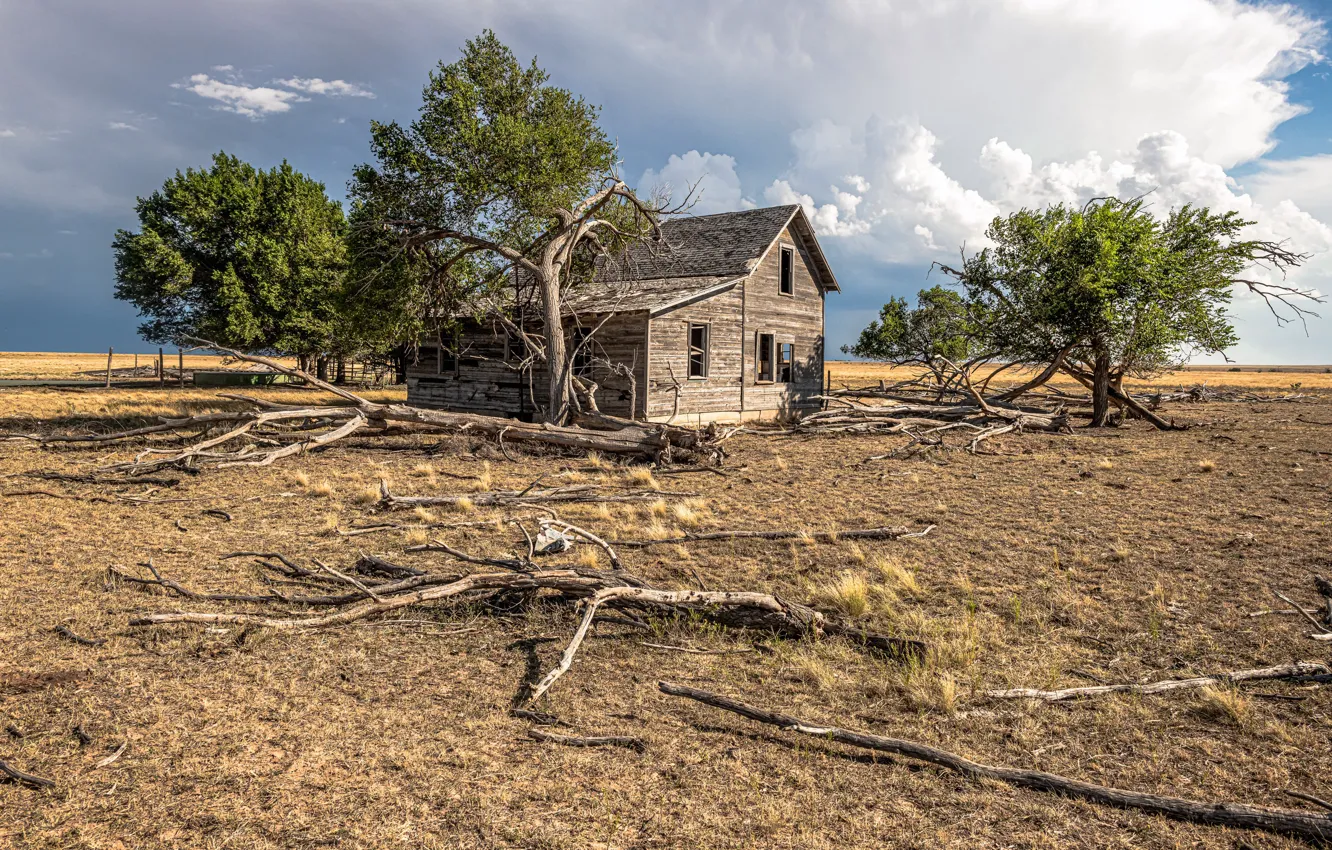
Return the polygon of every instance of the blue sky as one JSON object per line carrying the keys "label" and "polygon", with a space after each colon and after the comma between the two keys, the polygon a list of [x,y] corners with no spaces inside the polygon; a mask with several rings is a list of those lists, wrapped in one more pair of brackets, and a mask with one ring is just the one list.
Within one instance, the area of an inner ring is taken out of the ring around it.
{"label": "blue sky", "polygon": [[[471,3],[460,0],[236,0],[87,2],[0,0],[0,350],[149,350],[137,337],[134,309],[113,300],[112,234],[135,223],[132,204],[179,168],[202,165],[220,148],[266,167],[285,158],[341,196],[352,165],[367,158],[368,121],[413,118],[428,71],[484,27],[491,27],[524,58],[536,55],[557,82],[602,105],[603,125],[619,141],[625,178],[639,186],[704,182],[700,212],[795,201],[806,205],[844,288],[828,302],[829,344],[848,343],[888,297],[922,289],[931,260],[955,259],[962,245],[977,247],[989,218],[1017,207],[1150,190],[1161,209],[1187,202],[1238,209],[1264,237],[1285,239],[1315,257],[1291,282],[1332,292],[1332,67],[1324,59],[1329,2],[1283,5],[1194,0],[1044,0],[837,2],[815,5],[794,0],[518,2]],[[1234,309],[1243,341],[1231,356],[1242,362],[1332,363],[1329,319],[1280,330],[1260,303],[1239,297]]]}

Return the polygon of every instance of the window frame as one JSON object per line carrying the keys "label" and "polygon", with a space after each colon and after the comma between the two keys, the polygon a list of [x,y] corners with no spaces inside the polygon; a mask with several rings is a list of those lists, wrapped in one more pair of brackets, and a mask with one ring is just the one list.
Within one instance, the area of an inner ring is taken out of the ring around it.
{"label": "window frame", "polygon": [[[758,331],[756,336],[755,357],[755,384],[774,384],[775,380],[776,334],[769,332]],[[762,366],[766,362],[768,366],[768,372],[765,378]],[[764,354],[768,355],[765,362]]]}
{"label": "window frame", "polygon": [[791,245],[779,245],[778,295],[795,298],[795,281],[794,277],[795,255],[795,247]]}
{"label": "window frame", "polygon": [[573,346],[573,354],[570,361],[570,370],[572,375],[579,378],[591,378],[595,368],[589,342],[594,332],[578,324],[571,329],[569,345]]}
{"label": "window frame", "polygon": [[[710,374],[710,356],[711,324],[707,322],[686,322],[686,371],[688,380],[707,380]],[[701,329],[703,333],[703,343],[701,347],[702,361],[702,373],[697,375],[693,374],[694,355],[695,351],[693,336],[695,329]]]}
{"label": "window frame", "polygon": [[792,383],[794,379],[794,343],[785,342],[776,344],[776,349],[774,361],[774,382],[786,384]]}
{"label": "window frame", "polygon": [[[436,346],[436,375],[444,375],[457,376],[459,368],[459,358],[456,352],[450,351],[446,354],[446,347],[441,339]],[[452,364],[446,369],[446,360]]]}

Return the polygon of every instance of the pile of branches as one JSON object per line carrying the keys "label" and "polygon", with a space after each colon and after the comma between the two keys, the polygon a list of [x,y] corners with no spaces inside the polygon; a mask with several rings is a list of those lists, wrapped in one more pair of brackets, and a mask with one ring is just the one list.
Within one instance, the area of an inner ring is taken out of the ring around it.
{"label": "pile of branches", "polygon": [[206,341],[197,341],[200,345],[289,375],[343,399],[343,405],[285,405],[231,393],[220,396],[249,404],[251,409],[163,419],[156,424],[107,434],[49,435],[9,435],[46,444],[102,444],[194,432],[184,446],[148,447],[130,461],[107,466],[102,472],[139,476],[164,468],[268,466],[283,458],[319,449],[358,433],[442,432],[494,439],[504,451],[506,444],[586,451],[649,459],[659,463],[721,464],[724,457],[722,443],[730,434],[714,428],[693,429],[621,419],[601,414],[580,415],[579,425],[563,426],[397,404],[376,404],[357,394],[269,358],[231,350]]}
{"label": "pile of branches", "polygon": [[[793,601],[762,592],[660,589],[622,568],[612,550],[610,571],[569,564],[537,566],[532,547],[526,557],[500,558],[470,555],[438,544],[425,548],[449,551],[457,561],[485,566],[483,572],[432,572],[366,555],[342,570],[315,560],[307,567],[277,553],[237,552],[223,558],[253,556],[259,565],[276,576],[262,593],[201,593],[167,577],[150,562],[141,565],[149,575],[134,575],[111,568],[112,581],[159,589],[187,601],[250,605],[247,611],[173,611],[148,613],[131,619],[130,626],[147,627],[181,623],[286,630],[318,629],[345,625],[412,607],[461,604],[508,613],[523,610],[538,600],[577,603],[582,609],[579,625],[558,662],[529,692],[526,701],[538,700],[569,668],[594,621],[610,609],[631,625],[645,626],[644,617],[683,617],[704,619],[722,626],[791,638],[841,636],[877,653],[903,660],[921,660],[927,647],[919,641],[869,631],[862,626]],[[559,523],[561,530],[609,548],[599,537],[567,523]]]}

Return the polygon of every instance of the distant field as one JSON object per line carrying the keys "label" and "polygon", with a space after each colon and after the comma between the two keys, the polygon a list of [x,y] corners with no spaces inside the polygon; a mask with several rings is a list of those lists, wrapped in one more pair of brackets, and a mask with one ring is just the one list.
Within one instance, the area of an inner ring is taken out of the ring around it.
{"label": "distant field", "polygon": [[[1211,366],[1189,366],[1183,370],[1144,380],[1126,379],[1129,386],[1170,388],[1203,384],[1213,387],[1226,386],[1257,390],[1276,390],[1290,392],[1298,382],[1301,391],[1332,389],[1332,367],[1308,365],[1288,366],[1249,365],[1241,366]],[[914,370],[873,362],[829,361],[827,365],[834,387],[850,386],[859,387],[885,380],[889,382],[908,379]],[[1018,383],[1031,377],[1034,373],[1009,370],[996,377],[996,385]],[[1052,385],[1064,388],[1074,388],[1078,386],[1071,378],[1061,377],[1051,381]]]}
{"label": "distant field", "polygon": [[[100,376],[84,374],[91,372],[104,373],[107,363],[107,353],[21,352],[0,352],[0,380],[71,380],[96,378]],[[141,367],[150,366],[156,358],[157,352],[115,353],[112,358],[112,370],[130,369],[137,365]],[[224,358],[204,355],[184,355],[185,370],[215,368],[222,365]],[[175,370],[177,366],[177,355],[174,350],[166,353],[167,370]]]}

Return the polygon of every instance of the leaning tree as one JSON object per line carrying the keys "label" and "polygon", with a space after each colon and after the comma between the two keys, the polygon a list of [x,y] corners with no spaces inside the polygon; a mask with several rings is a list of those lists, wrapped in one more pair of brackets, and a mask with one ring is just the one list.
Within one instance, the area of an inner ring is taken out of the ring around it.
{"label": "leaning tree", "polygon": [[1276,242],[1244,238],[1241,231],[1250,224],[1234,212],[1217,213],[1187,205],[1159,218],[1151,214],[1141,198],[1125,201],[1103,197],[1080,207],[1058,204],[1043,211],[1025,209],[994,220],[986,232],[992,246],[964,259],[960,267],[935,264],[959,284],[984,320],[984,346],[1006,363],[1044,367],[1039,376],[1021,389],[1030,390],[1062,371],[1091,389],[1093,426],[1106,425],[1112,401],[1163,428],[1169,425],[1129,396],[1120,386],[1125,376],[1150,376],[1172,369],[1197,352],[1222,353],[1238,340],[1227,308],[1237,285],[1263,297],[1281,322],[1308,314],[1297,298],[1317,300],[1313,294],[1282,283],[1268,282],[1247,272],[1258,267],[1281,276],[1308,258]]}
{"label": "leaning tree", "polygon": [[[597,122],[598,109],[566,90],[549,84],[549,76],[534,62],[525,68],[491,31],[467,42],[460,60],[432,71],[418,118],[410,126],[374,123],[371,143],[376,162],[359,166],[350,185],[358,268],[390,269],[379,285],[419,288],[437,324],[453,316],[483,313],[502,322],[527,347],[528,361],[543,364],[549,379],[545,421],[563,423],[575,406],[571,351],[566,343],[564,305],[571,290],[588,282],[599,266],[622,255],[630,243],[660,238],[659,217],[667,211],[661,202],[641,200],[617,175],[615,147]],[[530,294],[541,320],[538,333],[513,316],[514,301]]]}

